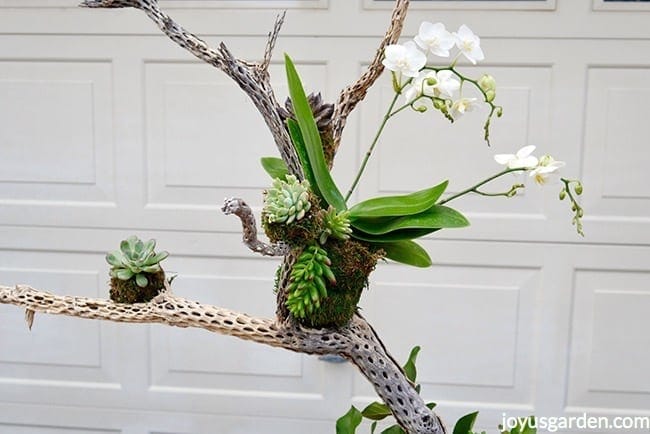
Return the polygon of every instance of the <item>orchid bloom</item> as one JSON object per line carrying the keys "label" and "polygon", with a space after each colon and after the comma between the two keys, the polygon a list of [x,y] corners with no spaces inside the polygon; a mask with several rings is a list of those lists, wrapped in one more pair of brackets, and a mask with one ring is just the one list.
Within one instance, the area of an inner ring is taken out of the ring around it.
{"label": "orchid bloom", "polygon": [[417,77],[420,71],[426,63],[426,55],[419,50],[413,41],[409,41],[401,45],[388,45],[384,50],[385,57],[381,63],[388,69],[401,75],[409,77]]}
{"label": "orchid bloom", "polygon": [[452,34],[446,30],[444,24],[440,23],[433,24],[429,22],[425,21],[420,24],[418,35],[416,35],[414,39],[418,46],[427,53],[430,53],[440,57],[449,57],[449,50],[455,45],[456,41]]}
{"label": "orchid bloom", "polygon": [[461,98],[453,102],[451,109],[452,109],[452,118],[457,119],[467,112],[472,111],[476,105],[477,98]]}
{"label": "orchid bloom", "polygon": [[553,159],[550,155],[545,155],[540,158],[538,165],[531,171],[530,176],[534,178],[535,182],[540,185],[544,185],[547,182],[550,175],[566,165],[566,163],[562,161],[558,161]]}
{"label": "orchid bloom", "polygon": [[437,72],[429,70],[425,70],[418,75],[404,91],[404,95],[407,103],[411,103],[421,96],[424,95],[428,97],[452,97],[453,92],[460,88],[460,82],[453,78],[453,72],[446,70]]}
{"label": "orchid bloom", "polygon": [[493,157],[498,164],[506,165],[510,169],[532,169],[538,167],[538,159],[530,154],[537,148],[531,144],[522,148],[515,154],[498,154]]}
{"label": "orchid bloom", "polygon": [[464,56],[473,64],[484,59],[484,54],[480,46],[480,38],[476,35],[465,25],[461,25],[458,31],[454,33],[456,40],[456,45]]}

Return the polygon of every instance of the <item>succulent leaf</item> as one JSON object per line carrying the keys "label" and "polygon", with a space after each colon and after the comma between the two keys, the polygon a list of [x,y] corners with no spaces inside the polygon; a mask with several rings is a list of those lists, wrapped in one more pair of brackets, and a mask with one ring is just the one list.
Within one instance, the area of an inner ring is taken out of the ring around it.
{"label": "succulent leaf", "polygon": [[274,179],[272,187],[265,192],[263,215],[269,223],[281,223],[290,224],[295,221],[302,219],[311,208],[311,204],[309,200],[309,192],[310,184],[306,180],[301,182],[293,175],[287,175],[284,181],[278,178]]}
{"label": "succulent leaf", "polygon": [[148,284],[148,280],[144,273],[138,273],[140,274],[136,274],[136,282],[138,286],[143,288],[147,286]]}
{"label": "succulent leaf", "polygon": [[121,266],[123,262],[122,262],[124,258],[121,252],[119,251],[115,251],[108,253],[106,256],[106,260],[110,265],[115,266]]}
{"label": "succulent leaf", "polygon": [[340,240],[344,240],[349,239],[352,229],[350,224],[349,211],[344,211],[337,213],[334,208],[330,207],[324,214],[324,219],[325,231],[321,234],[320,239],[321,244],[325,244],[326,240],[330,236]]}
{"label": "succulent leaf", "polygon": [[115,274],[117,278],[123,280],[127,280],[131,278],[134,274],[132,270],[127,268],[123,268],[115,270]]}
{"label": "succulent leaf", "polygon": [[325,250],[315,245],[311,245],[306,248],[292,268],[290,275],[290,280],[286,305],[293,316],[300,319],[305,318],[319,308],[322,300],[328,296],[326,279],[333,286],[336,282],[333,273],[330,267],[331,263]]}

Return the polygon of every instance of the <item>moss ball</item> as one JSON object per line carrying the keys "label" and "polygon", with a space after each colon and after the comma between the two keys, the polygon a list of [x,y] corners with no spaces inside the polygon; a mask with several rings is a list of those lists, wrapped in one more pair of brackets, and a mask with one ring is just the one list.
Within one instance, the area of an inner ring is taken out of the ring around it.
{"label": "moss ball", "polygon": [[283,242],[292,247],[302,247],[308,244],[313,240],[317,240],[323,231],[323,215],[319,206],[314,204],[313,199],[310,211],[301,219],[288,224],[282,223],[269,223],[265,215],[262,213],[262,226],[267,236],[272,243]]}
{"label": "moss ball", "polygon": [[363,289],[368,286],[368,277],[375,267],[378,260],[382,257],[382,253],[371,249],[366,244],[353,240],[340,241],[330,239],[324,247],[332,263],[331,267],[336,279],[336,285],[328,285],[328,296],[321,303],[320,308],[300,322],[311,328],[341,327],[347,324],[357,310],[357,306]]}
{"label": "moss ball", "polygon": [[110,282],[110,299],[116,303],[127,303],[129,304],[147,302],[151,300],[156,296],[164,289],[165,274],[162,270],[156,273],[147,273],[148,285],[143,288],[137,285],[135,276],[127,280],[122,280],[112,276]]}

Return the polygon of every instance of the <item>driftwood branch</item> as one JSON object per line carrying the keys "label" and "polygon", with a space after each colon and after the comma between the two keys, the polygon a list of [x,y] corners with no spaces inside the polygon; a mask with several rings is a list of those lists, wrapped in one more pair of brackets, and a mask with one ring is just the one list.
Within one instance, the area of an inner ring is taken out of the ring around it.
{"label": "driftwood branch", "polygon": [[[278,291],[277,318],[273,320],[253,317],[216,306],[207,305],[175,296],[167,284],[164,291],[148,303],[120,304],[108,300],[55,295],[26,286],[0,286],[0,304],[11,304],[24,308],[27,324],[31,328],[36,313],[56,314],[92,319],[134,323],[157,323],[180,327],[193,327],[307,354],[339,355],[352,362],[373,385],[377,393],[391,409],[400,426],[410,434],[445,434],[445,429],[437,416],[429,410],[398,364],[390,355],[374,330],[360,315],[356,315],[343,327],[332,329],[309,329],[295,322],[287,311],[282,295],[285,291]],[[303,179],[302,169],[286,129],[281,109],[271,88],[268,70],[274,46],[284,19],[284,14],[279,16],[269,36],[262,60],[258,63],[238,60],[222,42],[216,49],[182,27],[160,9],[156,0],[85,0],[81,6],[100,8],[132,7],[143,11],[169,38],[201,60],[221,70],[231,77],[250,98],[264,119],[290,172]],[[364,97],[383,70],[381,62],[385,46],[396,42],[399,38],[409,0],[397,0],[389,27],[367,71],[355,83],[342,90],[334,110],[321,110],[321,116],[332,116],[333,155],[338,147],[348,115]],[[265,255],[284,256],[278,284],[283,289],[287,285],[291,268],[298,252],[290,251],[284,246],[265,244],[258,239],[255,221],[250,207],[241,199],[227,199],[223,209],[224,213],[237,215],[242,222],[244,243],[252,250]]]}
{"label": "driftwood branch", "polygon": [[300,164],[283,121],[278,113],[279,105],[274,94],[267,71],[272,49],[283,21],[283,16],[279,17],[272,31],[269,35],[269,41],[261,64],[246,62],[235,57],[222,42],[217,50],[209,47],[207,43],[181,26],[159,8],[156,0],[85,0],[80,6],[95,8],[116,8],[131,7],[142,10],[171,40],[201,60],[221,70],[236,82],[243,91],[247,94],[263,117],[271,133],[282,158],[286,163],[291,173],[302,179],[303,175]]}
{"label": "driftwood branch", "polygon": [[24,308],[28,313],[28,322],[33,321],[34,313],[56,314],[82,318],[130,323],[158,323],[172,326],[199,328],[301,353],[322,355],[331,354],[341,355],[355,364],[372,383],[380,397],[393,409],[396,419],[409,433],[426,434],[432,433],[440,434],[445,432],[438,418],[428,410],[421,398],[403,374],[401,369],[387,352],[371,327],[360,315],[355,316],[346,327],[335,329],[309,329],[291,321],[280,322],[269,319],[252,317],[246,314],[177,297],[168,290],[147,303],[117,304],[108,300],[54,295],[26,286],[19,285],[14,287],[0,286],[0,303],[11,304]]}
{"label": "driftwood branch", "polygon": [[335,151],[339,147],[343,131],[346,124],[348,115],[352,112],[358,103],[364,99],[369,88],[373,85],[384,69],[382,62],[385,46],[397,43],[400,37],[409,4],[409,0],[397,0],[392,13],[390,25],[385,34],[379,46],[373,59],[366,70],[357,81],[342,90],[336,103],[333,118],[333,146]]}
{"label": "driftwood branch", "polygon": [[259,240],[257,236],[257,230],[255,218],[251,209],[242,199],[236,198],[225,199],[222,209],[225,215],[233,214],[240,218],[242,225],[243,242],[254,252],[267,256],[286,256],[289,252],[289,247],[283,244],[277,244],[273,245],[265,243]]}

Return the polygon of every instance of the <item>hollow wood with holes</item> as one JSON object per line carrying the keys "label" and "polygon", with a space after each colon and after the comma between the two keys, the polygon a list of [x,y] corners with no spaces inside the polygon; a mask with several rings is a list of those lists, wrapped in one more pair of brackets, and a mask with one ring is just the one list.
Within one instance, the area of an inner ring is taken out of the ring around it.
{"label": "hollow wood with holes", "polygon": [[[180,327],[195,327],[301,353],[324,355],[340,355],[356,365],[364,376],[372,383],[379,396],[390,408],[400,426],[409,434],[445,434],[446,430],[440,420],[425,404],[399,365],[391,356],[369,323],[357,313],[344,327],[319,329],[307,328],[296,322],[285,309],[282,289],[288,284],[288,272],[297,257],[286,246],[266,244],[257,239],[256,223],[251,210],[241,198],[227,199],[222,209],[227,214],[233,214],[241,220],[244,243],[254,252],[270,256],[284,256],[278,285],[279,289],[277,315],[275,319],[256,318],[220,307],[203,304],[175,296],[169,286],[149,303],[119,304],[109,300],[56,295],[24,285],[0,286],[0,303],[16,305],[25,309],[27,323],[31,329],[35,313],[57,314],[92,319],[132,323],[157,323]],[[182,27],[159,8],[156,0],[85,0],[81,6],[96,8],[135,8],[144,12],[173,41],[200,59],[226,73],[249,97],[262,116],[282,157],[291,173],[302,179],[304,175],[285,126],[286,111],[277,101],[271,86],[268,69],[273,49],[285,16],[279,17],[269,35],[262,62],[252,63],[236,58],[222,42],[216,49]],[[396,0],[389,26],[369,67],[359,79],[342,90],[332,109],[324,112],[329,116],[331,152],[327,161],[330,166],[341,141],[341,135],[349,115],[383,71],[381,61],[384,47],[397,42],[401,32],[409,0]]]}

